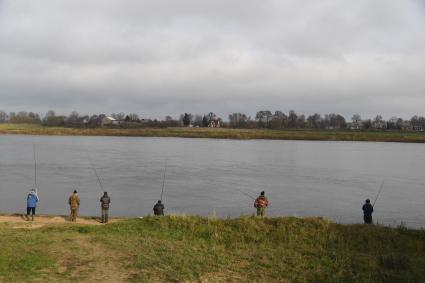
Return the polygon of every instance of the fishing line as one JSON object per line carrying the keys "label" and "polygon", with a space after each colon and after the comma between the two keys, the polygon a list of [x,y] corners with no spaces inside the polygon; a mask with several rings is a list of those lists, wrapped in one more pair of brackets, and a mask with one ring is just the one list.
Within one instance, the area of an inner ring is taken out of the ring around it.
{"label": "fishing line", "polygon": [[97,179],[100,189],[104,192],[105,192],[104,187],[103,189],[103,185],[96,169],[92,161],[88,152],[87,153],[87,157],[91,166],[92,169]]}
{"label": "fishing line", "polygon": [[163,175],[162,186],[160,199],[161,201],[162,202],[164,190],[166,177],[167,165],[167,160],[165,163]]}
{"label": "fishing line", "polygon": [[384,179],[381,184],[380,188],[378,192],[378,194],[377,194],[372,206],[374,207],[376,202],[377,201],[380,194],[383,188],[384,184]]}
{"label": "fishing line", "polygon": [[35,189],[39,188],[38,187],[37,180],[37,167],[36,152],[36,148],[35,144],[34,139],[32,140],[33,150],[34,167],[34,181]]}
{"label": "fishing line", "polygon": [[245,192],[237,188],[233,188],[238,191],[246,196],[247,196],[252,199],[255,200],[256,198]]}

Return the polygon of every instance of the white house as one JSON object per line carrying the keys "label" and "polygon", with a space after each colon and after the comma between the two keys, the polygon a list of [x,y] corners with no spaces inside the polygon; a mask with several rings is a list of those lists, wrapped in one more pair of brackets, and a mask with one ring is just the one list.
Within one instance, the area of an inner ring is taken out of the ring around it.
{"label": "white house", "polygon": [[102,126],[111,125],[119,125],[119,121],[114,118],[109,116],[106,116],[102,118],[101,123]]}

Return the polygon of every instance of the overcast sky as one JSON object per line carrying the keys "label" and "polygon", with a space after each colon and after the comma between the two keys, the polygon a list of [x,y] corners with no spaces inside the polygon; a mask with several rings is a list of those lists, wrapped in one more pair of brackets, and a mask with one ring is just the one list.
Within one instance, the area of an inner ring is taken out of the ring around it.
{"label": "overcast sky", "polygon": [[257,110],[280,110],[287,112],[292,109],[300,113],[339,113],[349,118],[355,113],[372,117],[379,113],[388,118],[393,115],[409,118],[415,114],[425,115],[425,0],[327,0],[259,1],[241,0],[151,0],[0,0],[0,109],[7,111],[35,111],[42,114],[51,108],[64,115],[75,109],[82,114],[91,113],[134,112],[144,117],[162,117],[169,114],[175,117],[184,112],[203,114],[212,111],[225,118],[231,112],[241,112],[254,116]]}

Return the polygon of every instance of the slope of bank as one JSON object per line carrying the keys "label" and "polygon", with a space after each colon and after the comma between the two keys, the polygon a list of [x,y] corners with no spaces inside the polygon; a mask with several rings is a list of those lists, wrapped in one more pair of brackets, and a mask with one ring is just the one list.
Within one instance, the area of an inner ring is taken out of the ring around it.
{"label": "slope of bank", "polygon": [[339,225],[319,218],[303,219],[290,217],[261,219],[250,217],[243,217],[235,219],[219,219],[190,216],[168,216],[121,220],[107,225],[59,223],[52,222],[36,227],[30,227],[38,223],[18,224],[11,219],[0,224],[0,281],[11,282],[27,280],[54,281],[78,280],[91,282],[97,280],[106,282],[139,281],[145,282],[170,281],[198,281],[209,282],[222,281],[245,282],[251,281],[274,282],[422,282],[425,277],[425,231],[360,225]]}
{"label": "slope of bank", "polygon": [[228,129],[222,128],[218,129],[206,128],[140,128],[130,129],[108,128],[75,128],[53,127],[47,127],[39,125],[19,124],[0,124],[0,134],[54,135],[63,136],[117,136],[140,137],[171,137],[194,138],[210,138],[233,139],[262,139],[285,140],[310,140],[333,141],[365,141],[388,142],[400,142],[421,143],[425,143],[425,132],[391,131],[352,131],[306,130],[293,130],[285,129],[281,130],[259,129]]}

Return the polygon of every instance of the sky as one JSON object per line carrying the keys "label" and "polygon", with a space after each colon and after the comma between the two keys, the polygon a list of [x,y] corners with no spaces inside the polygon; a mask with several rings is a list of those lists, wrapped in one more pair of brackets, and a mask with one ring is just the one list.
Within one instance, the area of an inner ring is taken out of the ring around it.
{"label": "sky", "polygon": [[0,0],[0,111],[33,111],[42,114],[52,109],[61,114],[68,114],[74,110],[82,114],[126,112],[138,114],[142,117],[159,118],[169,115],[176,117],[185,112],[202,114],[214,112],[225,119],[232,112],[242,112],[254,117],[257,110],[265,110],[314,114],[339,113],[350,119],[354,113],[370,118],[380,114],[385,118],[393,116],[408,118],[416,114],[425,115],[425,0],[389,0],[216,0],[212,1],[190,0]]}

